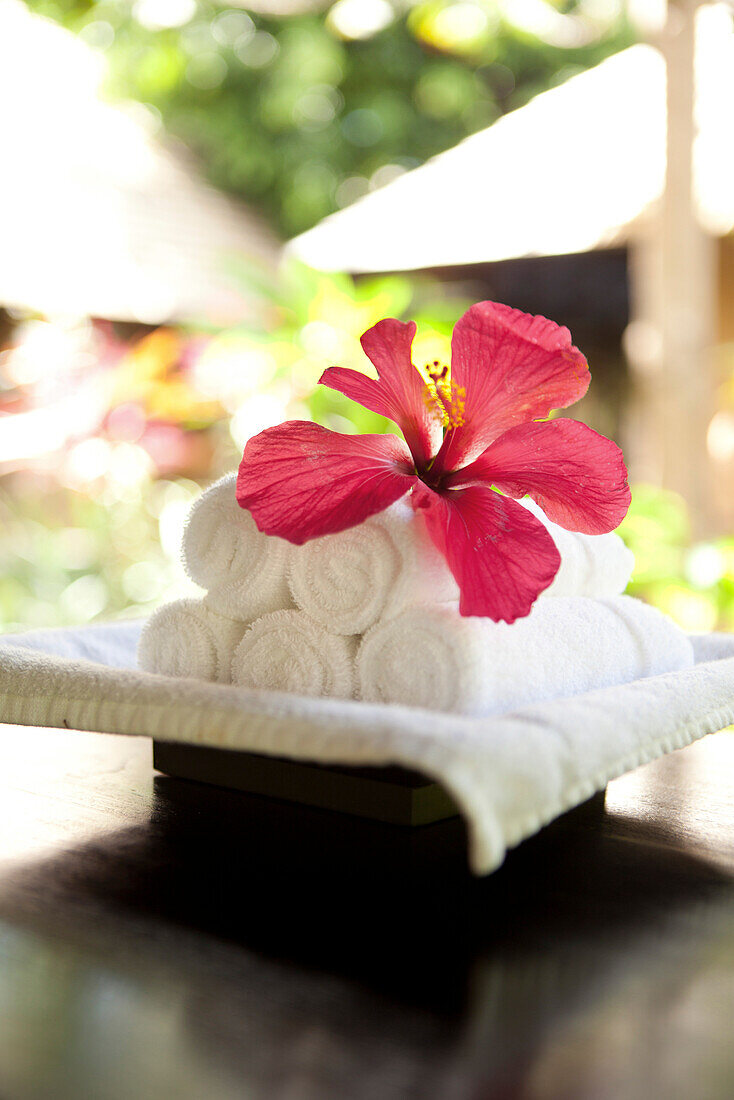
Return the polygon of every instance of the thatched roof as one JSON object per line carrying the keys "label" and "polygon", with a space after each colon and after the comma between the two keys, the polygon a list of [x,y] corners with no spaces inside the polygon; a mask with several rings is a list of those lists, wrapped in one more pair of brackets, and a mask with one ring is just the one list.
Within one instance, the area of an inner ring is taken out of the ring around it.
{"label": "thatched roof", "polygon": [[[480,263],[526,256],[574,253],[627,243],[662,190],[665,173],[666,121],[666,82],[664,57],[652,46],[637,45],[570,79],[456,146],[330,217],[289,244],[290,251],[315,267],[356,272],[402,270]],[[695,151],[697,200],[702,221],[715,233],[728,233],[734,225],[734,128],[730,117],[734,100],[734,40],[730,14],[719,4],[699,13],[697,60],[697,112],[699,129]]]}

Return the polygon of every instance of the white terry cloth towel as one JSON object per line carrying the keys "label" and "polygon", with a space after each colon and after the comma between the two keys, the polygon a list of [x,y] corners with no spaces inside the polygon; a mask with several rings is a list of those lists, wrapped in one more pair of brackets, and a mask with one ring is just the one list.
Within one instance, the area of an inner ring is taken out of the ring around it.
{"label": "white terry cloth towel", "polygon": [[595,536],[569,531],[550,521],[540,507],[528,497],[520,502],[540,520],[549,532],[561,556],[561,565],[551,585],[540,595],[545,596],[584,596],[593,598],[619,595],[625,590],[634,570],[634,554],[626,546],[620,536],[613,532]]}
{"label": "white terry cloth towel", "polygon": [[460,616],[456,607],[424,607],[410,609],[397,618],[377,625],[363,638],[357,658],[358,696],[367,701],[417,706],[460,714],[477,715],[499,714],[534,702],[577,695],[587,691],[691,666],[694,659],[690,639],[659,611],[631,597],[620,596],[597,600],[577,596],[537,601],[530,615],[510,625],[485,618]]}
{"label": "white terry cloth towel", "polygon": [[189,599],[174,601],[159,608],[145,624],[141,633],[137,653],[139,667],[148,672],[174,677],[182,677],[230,683],[232,654],[247,628],[246,623],[220,616],[209,609],[203,599]]}
{"label": "white terry cloth towel", "polygon": [[245,687],[295,693],[301,695],[351,698],[354,690],[354,660],[357,644],[354,638],[331,634],[300,611],[282,610],[262,617],[251,625],[236,648],[231,664],[233,683]]}
{"label": "white terry cloth towel", "polygon": [[295,603],[307,614],[332,632],[347,635],[361,634],[384,616],[393,616],[412,604],[449,602],[459,599],[458,588],[445,560],[430,540],[424,521],[403,498],[381,513],[346,531],[321,537],[294,548],[290,561],[290,586]]}
{"label": "white terry cloth towel", "polygon": [[[716,638],[716,659],[710,659],[706,636],[697,639],[697,651],[706,656],[693,667],[563,699],[524,706],[510,714],[480,718],[330,698],[315,698],[158,676],[125,667],[110,667],[84,659],[89,645],[78,638],[78,656],[51,631],[23,634],[24,646],[14,645],[15,634],[0,639],[0,719],[1,723],[152,737],[157,740],[270,755],[327,764],[406,767],[432,777],[450,793],[468,823],[469,861],[474,874],[485,875],[502,863],[506,850],[599,790],[618,775],[734,723],[734,636]],[[110,624],[110,631],[119,630],[119,645],[128,647],[126,666],[133,660],[135,641],[128,623]],[[0,761],[6,735],[12,744],[17,731],[0,727]]]}
{"label": "white terry cloth towel", "polygon": [[287,583],[287,564],[292,547],[287,541],[265,535],[259,531],[250,513],[239,507],[236,498],[236,474],[229,474],[208,488],[193,505],[184,531],[183,542],[183,561],[187,574],[195,583],[208,590],[206,599],[211,610],[227,617],[248,622],[268,612],[293,606]]}

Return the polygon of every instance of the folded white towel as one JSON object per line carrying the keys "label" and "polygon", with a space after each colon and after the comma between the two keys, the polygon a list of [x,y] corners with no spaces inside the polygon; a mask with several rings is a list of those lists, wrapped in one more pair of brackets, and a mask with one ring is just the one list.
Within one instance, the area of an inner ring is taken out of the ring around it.
{"label": "folded white towel", "polygon": [[[466,818],[471,867],[476,874],[485,874],[501,864],[505,851],[566,810],[582,802],[621,773],[734,723],[734,637],[716,639],[716,659],[689,669],[552,702],[528,706],[510,715],[482,719],[326,698],[309,699],[188,680],[178,681],[121,667],[108,667],[71,656],[71,644],[52,633],[29,633],[21,649],[13,636],[0,640],[0,712],[4,723],[114,733],[334,764],[397,765],[430,775],[448,790]],[[125,622],[109,626],[120,631],[120,648],[127,647],[125,666],[130,664],[135,641]],[[92,644],[78,642],[78,658],[88,657]],[[700,638],[700,650],[707,651],[706,638]],[[734,735],[724,732],[724,746]]]}
{"label": "folded white towel", "polygon": [[262,617],[251,625],[236,648],[231,664],[232,682],[239,686],[306,695],[352,698],[354,682],[354,661],[357,639],[331,634],[300,611],[282,610]]}
{"label": "folded white towel", "polygon": [[541,508],[527,497],[521,503],[543,522],[552,537],[561,556],[561,565],[551,585],[543,592],[542,596],[572,596],[601,597],[614,596],[622,593],[629,583],[634,567],[634,556],[616,533],[592,536],[566,530],[549,520]]}
{"label": "folded white towel", "polygon": [[194,582],[208,589],[206,601],[210,609],[219,614],[248,622],[267,612],[294,606],[287,585],[287,564],[292,547],[287,541],[265,535],[258,530],[250,513],[238,506],[236,499],[236,475],[231,473],[207,489],[193,505],[183,536],[183,559],[186,572]]}
{"label": "folded white towel", "polygon": [[690,667],[694,661],[691,642],[677,626],[655,609],[630,597],[620,596],[598,600],[576,597],[539,600],[530,615],[510,625],[483,618],[461,617],[454,607],[412,607],[395,619],[378,624],[363,639],[356,661],[359,697],[367,701],[407,705],[476,716],[502,713],[531,703],[570,696],[656,674]]}
{"label": "folded white towel", "polygon": [[392,617],[412,604],[449,602],[459,599],[458,587],[443,557],[430,540],[423,517],[415,513],[404,498],[383,512],[344,532],[315,539],[295,549],[290,560],[290,586],[295,603],[312,618],[334,633],[351,635],[363,633],[383,616]]}
{"label": "folded white towel", "polygon": [[202,599],[182,599],[160,607],[144,625],[138,645],[137,655],[139,667],[146,671],[177,677],[187,677],[223,683],[230,683],[232,655],[248,624],[220,616],[210,610]]}

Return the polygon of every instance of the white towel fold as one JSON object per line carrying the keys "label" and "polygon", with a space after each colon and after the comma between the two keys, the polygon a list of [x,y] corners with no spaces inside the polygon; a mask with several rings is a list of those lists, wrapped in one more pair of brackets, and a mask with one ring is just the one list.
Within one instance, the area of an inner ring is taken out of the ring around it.
{"label": "white towel fold", "polygon": [[569,596],[606,597],[621,594],[629,583],[634,567],[634,556],[617,534],[613,533],[592,536],[566,530],[549,520],[541,508],[527,497],[521,503],[543,523],[551,535],[561,556],[561,565],[552,584],[541,595],[564,597]]}
{"label": "white towel fold", "polygon": [[[127,623],[109,624],[121,634],[115,648],[127,648],[123,667],[106,667],[84,659],[97,644],[79,640],[76,660],[71,654],[71,641],[58,639],[57,632],[27,634],[21,649],[13,636],[0,640],[0,711],[4,723],[105,732],[332,764],[396,765],[430,775],[447,789],[466,818],[471,867],[476,874],[485,874],[501,864],[505,851],[628,770],[734,723],[734,637],[716,639],[717,661],[568,699],[528,706],[512,714],[482,719],[324,698],[308,699],[187,680],[177,681],[129,669],[135,644]],[[734,736],[726,732],[719,735],[722,753]]]}
{"label": "white towel fold", "polygon": [[423,607],[410,609],[395,619],[377,625],[363,639],[356,661],[359,697],[367,701],[407,705],[476,716],[502,713],[531,703],[566,697],[656,674],[690,667],[694,662],[692,646],[685,634],[659,611],[631,597],[620,596],[598,600],[576,597],[539,600],[530,615],[510,625],[483,618],[460,617],[455,607]]}
{"label": "white towel fold", "polygon": [[287,564],[292,547],[287,541],[265,535],[258,530],[250,513],[238,506],[235,495],[236,475],[231,473],[207,489],[193,506],[184,532],[183,545],[183,559],[186,572],[194,582],[208,589],[206,601],[210,609],[218,614],[248,622],[268,612],[293,606],[287,583]]}
{"label": "white towel fold", "polygon": [[392,617],[413,604],[450,602],[458,599],[458,587],[444,559],[430,540],[423,517],[415,513],[405,498],[385,511],[344,532],[315,539],[295,549],[290,560],[290,585],[295,604],[331,632],[347,635],[362,634],[383,616]]}
{"label": "white towel fold", "polygon": [[239,686],[306,695],[352,698],[354,686],[354,660],[358,639],[331,634],[300,611],[282,610],[262,617],[250,626],[235,651],[231,666],[232,682]]}
{"label": "white towel fold", "polygon": [[176,677],[185,677],[230,684],[232,655],[248,624],[220,616],[210,610],[202,599],[182,599],[160,607],[143,626],[137,653],[139,667],[146,671]]}

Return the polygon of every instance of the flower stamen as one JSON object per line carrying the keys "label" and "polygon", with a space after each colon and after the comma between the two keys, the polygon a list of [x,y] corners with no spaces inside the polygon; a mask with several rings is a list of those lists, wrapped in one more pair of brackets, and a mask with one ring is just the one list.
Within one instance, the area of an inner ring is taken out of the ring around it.
{"label": "flower stamen", "polygon": [[425,364],[425,372],[430,380],[424,386],[424,399],[425,403],[433,415],[440,420],[445,430],[461,426],[464,422],[464,410],[466,393],[464,387],[459,386],[452,383],[449,376],[449,367],[435,359],[432,364]]}

